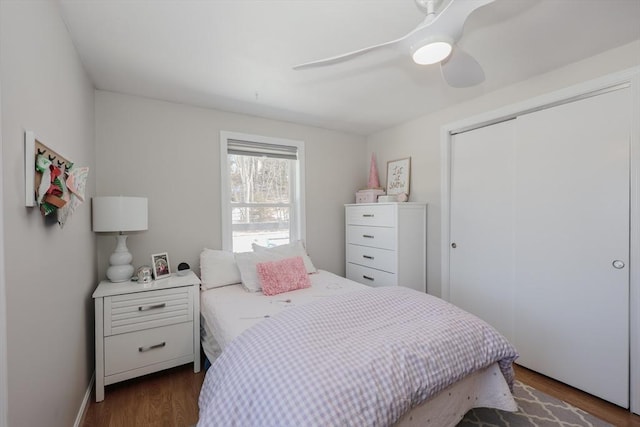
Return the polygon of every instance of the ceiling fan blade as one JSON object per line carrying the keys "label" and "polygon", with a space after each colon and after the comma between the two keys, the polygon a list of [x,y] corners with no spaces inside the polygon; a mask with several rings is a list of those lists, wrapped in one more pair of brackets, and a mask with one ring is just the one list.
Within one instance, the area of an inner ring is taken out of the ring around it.
{"label": "ceiling fan blade", "polygon": [[371,51],[386,47],[388,47],[398,43],[408,36],[403,37],[398,39],[364,48],[354,51],[323,59],[305,63],[294,66],[293,69],[296,70],[304,69],[334,64],[351,59]]}
{"label": "ceiling fan blade", "polygon": [[446,60],[441,63],[441,72],[444,79],[449,85],[455,88],[463,88],[473,86],[482,83],[485,79],[485,74],[480,64],[471,56],[456,46],[451,54]]}
{"label": "ceiling fan blade", "polygon": [[477,9],[487,4],[494,2],[496,0],[450,0],[438,14],[433,17],[433,19],[427,20],[408,35],[411,36],[411,44],[420,43],[431,37],[447,35],[453,42],[457,42],[462,34],[465,22],[471,13]]}
{"label": "ceiling fan blade", "polygon": [[[429,15],[414,29],[402,37],[389,41],[339,55],[323,59],[305,63],[294,66],[293,69],[296,70],[311,68],[321,66],[330,65],[348,60],[377,49],[388,47],[393,47],[406,41],[413,39],[415,34],[418,33],[428,27],[434,19],[434,15]],[[480,0],[483,1],[495,1],[493,0]],[[479,0],[471,0],[475,2]]]}
{"label": "ceiling fan blade", "polygon": [[452,43],[456,42],[462,34],[464,24],[469,15],[476,9],[487,4],[491,3],[496,0],[450,0],[448,4],[437,14],[430,14],[415,28],[407,34],[397,39],[353,51],[335,56],[300,64],[293,67],[294,70],[298,70],[330,65],[345,61],[356,57],[374,50],[401,44],[410,45],[423,42],[433,37],[445,36],[451,39]]}

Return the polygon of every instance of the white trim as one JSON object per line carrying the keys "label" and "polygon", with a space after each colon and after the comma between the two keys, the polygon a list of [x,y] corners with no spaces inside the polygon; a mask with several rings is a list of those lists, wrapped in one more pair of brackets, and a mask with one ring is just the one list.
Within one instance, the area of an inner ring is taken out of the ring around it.
{"label": "white trim", "polygon": [[[630,231],[630,260],[640,260],[640,67],[631,79],[632,101],[632,108],[630,168],[631,179],[630,186],[630,212],[631,216]],[[629,309],[630,315],[630,408],[633,413],[640,414],[640,262],[630,262],[630,305]]]}
{"label": "white trim", "polygon": [[231,228],[226,224],[229,224],[231,220],[229,211],[226,207],[225,201],[229,201],[230,197],[229,171],[227,159],[228,153],[228,140],[232,138],[231,134],[221,130],[220,135],[220,179],[221,187],[220,198],[221,220],[221,249],[231,251],[232,249],[232,237]]}
{"label": "white trim", "polygon": [[450,276],[449,272],[450,258],[449,254],[450,236],[450,194],[451,178],[450,173],[451,151],[450,145],[452,128],[444,125],[441,129],[441,187],[440,191],[441,195],[441,292],[441,297],[447,301],[450,301]]}
{"label": "white trim", "polygon": [[[8,383],[7,352],[7,331],[6,327],[7,323],[6,300],[6,287],[4,239],[4,214],[3,175],[2,148],[3,144],[1,131],[0,134],[0,427],[4,427],[8,426]],[[0,123],[2,114],[0,110]]]}
{"label": "white trim", "polygon": [[297,202],[292,203],[292,213],[290,219],[293,222],[292,227],[297,232],[297,238],[306,241],[305,188],[305,153],[303,141],[225,131],[220,131],[220,142],[221,204],[221,246],[223,250],[232,251],[232,238],[230,210],[226,208],[225,203],[230,199],[229,188],[229,179],[228,165],[226,161],[228,144],[228,140],[240,140],[279,145],[293,146],[297,148],[298,156],[296,175],[297,180],[291,183]]}
{"label": "white trim", "polygon": [[90,399],[95,379],[95,370],[89,384],[86,391],[80,407],[73,425],[75,427],[79,427],[82,425],[83,419],[90,403]]}
{"label": "white trim", "polygon": [[299,210],[297,217],[297,230],[299,238],[306,244],[306,212],[305,208],[306,204],[305,191],[306,187],[305,174],[305,151],[304,142],[298,140],[298,158],[296,175],[297,179],[295,190],[296,197],[298,201],[295,208]]}
{"label": "white trim", "polygon": [[505,120],[521,114],[565,102],[569,100],[626,84],[631,86],[633,103],[632,108],[630,168],[631,179],[630,202],[630,256],[629,261],[630,289],[630,410],[640,415],[640,263],[630,261],[640,259],[640,67],[633,68],[569,87],[552,93],[536,97],[520,103],[514,104],[449,124],[445,125],[441,128],[441,280],[442,285],[441,294],[446,301],[450,299],[449,249],[450,239],[450,186],[451,138],[453,134]]}

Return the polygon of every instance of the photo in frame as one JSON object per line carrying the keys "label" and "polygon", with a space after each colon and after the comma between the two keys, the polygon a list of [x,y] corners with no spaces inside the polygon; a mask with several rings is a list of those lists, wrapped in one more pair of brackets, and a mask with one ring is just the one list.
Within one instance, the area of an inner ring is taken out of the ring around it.
{"label": "photo in frame", "polygon": [[153,254],[152,259],[153,272],[154,280],[165,278],[170,276],[170,265],[167,251],[163,253]]}
{"label": "photo in frame", "polygon": [[409,195],[410,185],[410,175],[411,157],[395,160],[387,161],[387,178],[386,187],[387,195],[395,195],[404,194]]}

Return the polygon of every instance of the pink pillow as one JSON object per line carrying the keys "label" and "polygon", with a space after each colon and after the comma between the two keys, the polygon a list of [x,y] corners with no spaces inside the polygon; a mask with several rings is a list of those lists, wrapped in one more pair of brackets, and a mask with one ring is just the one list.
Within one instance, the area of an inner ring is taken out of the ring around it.
{"label": "pink pillow", "polygon": [[310,287],[311,283],[302,257],[298,257],[288,258],[276,261],[257,263],[257,271],[262,287],[262,291],[264,295],[275,295],[281,293]]}

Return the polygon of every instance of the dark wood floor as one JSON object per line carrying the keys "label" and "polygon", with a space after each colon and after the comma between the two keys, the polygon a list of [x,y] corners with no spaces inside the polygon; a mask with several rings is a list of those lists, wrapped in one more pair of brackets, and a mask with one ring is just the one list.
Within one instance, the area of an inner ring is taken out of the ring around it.
{"label": "dark wood floor", "polygon": [[197,375],[193,371],[193,364],[189,364],[105,387],[105,400],[96,404],[94,394],[81,425],[87,427],[138,427],[142,426],[183,427],[192,426],[198,422],[198,397],[205,373],[202,369]]}
{"label": "dark wood floor", "polygon": [[583,392],[517,365],[515,365],[516,371],[516,379],[543,392],[573,405],[617,427],[640,427],[640,416],[635,415],[624,409]]}
{"label": "dark wood floor", "polygon": [[[81,426],[88,427],[105,427],[152,426],[185,427],[195,424],[198,418],[198,399],[200,388],[204,379],[204,371],[194,375],[191,364],[109,386],[105,389],[105,401],[98,403],[91,401]],[[516,365],[516,378],[522,382],[582,409],[618,427],[640,427],[640,416],[634,415],[623,409]]]}

